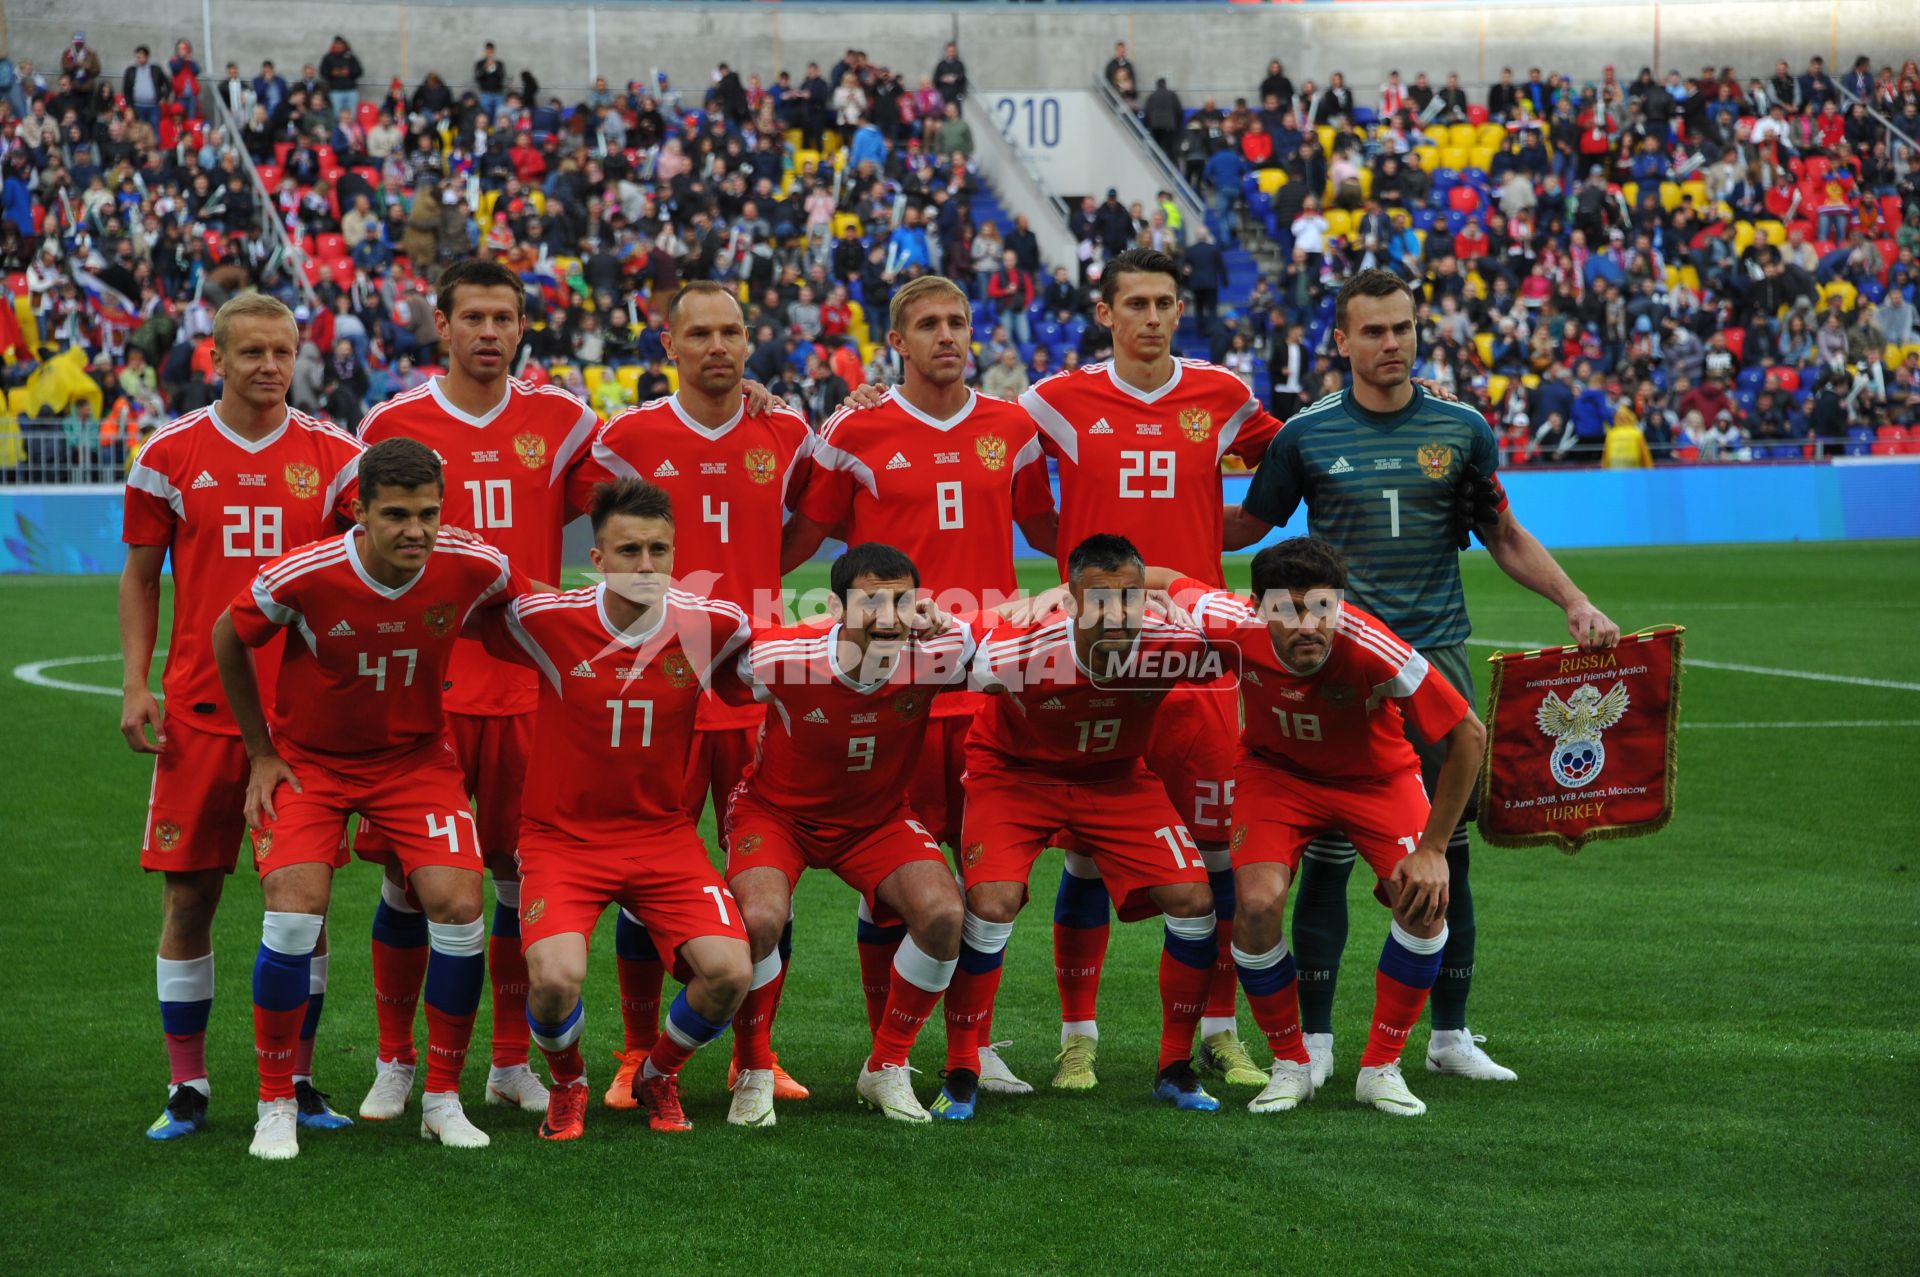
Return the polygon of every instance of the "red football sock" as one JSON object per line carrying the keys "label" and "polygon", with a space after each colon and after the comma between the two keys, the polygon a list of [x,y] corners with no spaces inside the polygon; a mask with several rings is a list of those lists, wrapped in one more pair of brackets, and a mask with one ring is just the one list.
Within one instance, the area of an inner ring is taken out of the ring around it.
{"label": "red football sock", "polygon": [[734,1065],[738,1070],[771,1069],[774,1063],[771,1041],[772,1014],[780,982],[776,980],[750,990],[733,1020],[734,1038]]}
{"label": "red football sock", "polygon": [[1162,1068],[1192,1056],[1195,1032],[1204,1011],[1213,970],[1212,964],[1202,967],[1190,966],[1163,949],[1159,972],[1159,981],[1163,1018],[1158,1067]]}
{"label": "red football sock", "polygon": [[[661,1033],[650,1052],[647,1063],[655,1073],[671,1076],[678,1073],[697,1048],[697,1046],[687,1046],[678,1041],[673,1034]],[[770,1063],[763,1067],[772,1067]]]}
{"label": "red football sock", "polygon": [[888,1007],[889,991],[894,982],[892,969],[895,954],[905,933],[903,927],[898,933],[878,942],[861,939],[857,946],[866,1011],[871,1035],[878,1036]]}
{"label": "red football sock", "polygon": [[625,1051],[650,1051],[659,1035],[658,1021],[664,978],[664,966],[657,958],[633,959],[621,957],[618,962],[619,992]]}
{"label": "red football sock", "polygon": [[1062,1022],[1092,1021],[1097,1019],[1097,1001],[1102,971],[1110,935],[1109,924],[1086,928],[1072,927],[1055,923],[1053,929],[1056,983],[1059,991]]}
{"label": "red football sock", "polygon": [[428,1094],[457,1092],[470,1044],[475,1018],[473,1014],[456,1015],[438,1008],[429,1003],[424,1011],[427,1023],[428,1059],[424,1091]]}
{"label": "red football sock", "polygon": [[1284,987],[1273,993],[1261,995],[1248,994],[1247,999],[1256,1023],[1265,1036],[1274,1058],[1305,1064],[1310,1062],[1301,1031],[1297,980],[1289,980]]}
{"label": "red football sock", "polygon": [[872,1053],[867,1066],[871,1070],[887,1065],[907,1063],[913,1046],[922,1028],[931,1015],[943,991],[923,989],[904,978],[895,977],[892,982],[879,1030],[875,1033]]}
{"label": "red football sock", "polygon": [[548,1063],[551,1076],[556,1088],[584,1078],[585,1071],[577,1040],[566,1047],[558,1051],[541,1048]]}
{"label": "red football sock", "polygon": [[299,1006],[286,1010],[268,1010],[255,1003],[254,1012],[256,1051],[259,1075],[259,1097],[262,1102],[294,1097],[293,1073],[300,1029],[306,1012],[304,1000]]}
{"label": "red football sock", "polygon": [[493,1016],[491,1052],[493,1067],[504,1068],[527,1064],[529,1058],[530,1032],[526,1011],[529,982],[528,969],[517,931],[511,935],[493,934],[488,949],[488,969],[491,985]]}
{"label": "red football sock", "polygon": [[1238,976],[1231,951],[1233,921],[1229,917],[1216,920],[1218,943],[1218,955],[1211,976],[1204,1016],[1212,1018],[1234,1019],[1236,1015],[1236,992],[1238,988]]}
{"label": "red football sock", "polygon": [[1360,1062],[1361,1067],[1374,1067],[1393,1062],[1400,1057],[1407,1037],[1426,1004],[1430,990],[1407,985],[1378,969],[1375,976],[1376,998],[1368,1041]]}
{"label": "red football sock", "polygon": [[416,1062],[414,1031],[415,1014],[421,995],[430,949],[426,943],[405,947],[391,946],[376,938],[372,943],[372,967],[378,1036],[377,1058],[408,1064]]}
{"label": "red football sock", "polygon": [[972,974],[963,967],[957,970],[947,993],[945,1012],[947,1032],[947,1070],[963,1069],[979,1073],[979,1047],[991,1023],[991,1014],[1004,967],[997,962],[992,968]]}
{"label": "red football sock", "polygon": [[170,1086],[176,1086],[184,1082],[207,1077],[205,1031],[188,1034],[164,1034],[170,1069]]}

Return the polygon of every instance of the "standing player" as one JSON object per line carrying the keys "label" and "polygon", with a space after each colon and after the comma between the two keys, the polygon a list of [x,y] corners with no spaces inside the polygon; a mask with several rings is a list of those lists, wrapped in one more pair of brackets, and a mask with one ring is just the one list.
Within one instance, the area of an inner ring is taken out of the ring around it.
{"label": "standing player", "polygon": [[[715,281],[684,284],[668,306],[665,341],[681,377],[677,394],[627,410],[602,427],[570,484],[575,506],[585,506],[595,484],[610,478],[643,477],[667,492],[680,516],[676,529],[676,561],[681,579],[694,592],[737,604],[759,623],[785,621],[780,594],[780,546],[785,513],[796,502],[812,437],[804,417],[780,403],[756,412],[742,390],[748,339],[743,315],[733,291]],[[750,760],[763,711],[757,706],[726,706],[709,694],[702,701],[685,775],[689,814],[695,821],[711,792],[717,822],[722,825],[726,800]],[[626,1050],[605,1101],[611,1107],[632,1107],[632,1081],[656,1039],[663,970],[655,948],[638,922],[623,912],[615,923]],[[804,1099],[806,1091],[782,1073],[782,1098]]]}
{"label": "standing player", "polygon": [[[1053,518],[1045,463],[1031,418],[1017,406],[974,393],[964,382],[972,326],[966,293],[944,276],[922,276],[904,285],[891,298],[888,343],[903,358],[904,380],[873,407],[844,409],[826,422],[814,449],[813,469],[798,509],[787,525],[781,567],[788,572],[806,560],[830,534],[853,544],[881,540],[901,548],[928,581],[939,583],[947,608],[991,610],[1017,592],[1012,527],[1051,546]],[[963,805],[964,741],[983,696],[967,690],[939,696],[912,776],[909,805],[937,840],[959,847]],[[877,1030],[886,1002],[895,949],[906,933],[902,926],[881,927],[863,914],[856,929],[869,1021]],[[1013,1093],[1028,1092],[991,1046],[982,1048],[982,1088]]]}
{"label": "standing player", "polygon": [[[334,869],[345,864],[348,820],[355,812],[386,830],[428,921],[430,949],[426,986],[429,1056],[421,1135],[455,1147],[484,1147],[489,1139],[464,1116],[458,1089],[484,976],[481,857],[460,771],[447,737],[441,690],[457,634],[473,610],[500,606],[525,586],[498,550],[475,541],[439,537],[441,469],[431,450],[407,439],[378,443],[360,456],[354,530],[283,556],[266,565],[213,626],[214,658],[249,757],[246,805],[266,909],[252,985],[261,1100],[251,1153],[275,1161],[297,1156],[293,1053],[306,1008],[312,955],[328,908]],[[292,631],[274,689],[276,731],[270,736],[249,648],[262,647]]]}
{"label": "standing player", "polygon": [[757,758],[731,800],[727,823],[728,877],[746,920],[755,958],[754,987],[735,1022],[738,1070],[728,1121],[749,1127],[774,1125],[771,1030],[780,960],[777,941],[790,916],[792,891],[807,868],[829,869],[860,893],[870,918],[897,918],[906,932],[892,957],[892,978],[870,1051],[855,1083],[861,1098],[892,1120],[930,1121],[912,1088],[907,1059],[918,1034],[953,976],[961,934],[962,900],[938,842],[908,805],[908,781],[930,727],[935,693],[964,681],[975,644],[969,628],[946,629],[936,608],[916,599],[921,579],[913,560],[893,546],[856,543],[830,569],[832,627],[809,625],[761,631],[740,662],[740,674],[756,699],[771,707]]}
{"label": "standing player", "polygon": [[[1391,1114],[1416,1117],[1426,1109],[1403,1082],[1398,1059],[1436,976],[1446,941],[1447,844],[1474,785],[1485,736],[1480,722],[1445,678],[1378,621],[1342,600],[1348,577],[1341,556],[1318,538],[1297,538],[1260,551],[1252,563],[1253,601],[1148,571],[1149,584],[1167,584],[1216,646],[1231,646],[1239,652],[1245,720],[1237,770],[1233,854],[1240,912],[1232,954],[1254,1015],[1275,1054],[1268,1085],[1248,1106],[1256,1113],[1288,1110],[1312,1096],[1315,1084],[1300,1028],[1294,960],[1281,936],[1287,888],[1310,838],[1333,829],[1352,839],[1380,881],[1375,893],[1393,910],[1393,925],[1380,957],[1370,1034],[1356,1083],[1356,1100]],[[1404,728],[1409,722],[1421,736],[1448,746],[1431,808]]]}
{"label": "standing player", "polygon": [[[205,1037],[214,989],[211,924],[245,829],[246,754],[216,673],[208,640],[215,618],[263,562],[337,530],[350,520],[360,446],[343,431],[287,408],[286,399],[299,339],[293,314],[265,294],[246,293],[222,305],[214,320],[214,364],[224,384],[220,401],[158,430],[143,446],[127,477],[123,538],[129,548],[120,584],[119,615],[124,665],[121,731],[132,750],[157,756],[140,865],[164,876],[162,932],[155,969],[171,1077],[166,1109],[147,1129],[148,1138],[168,1141],[203,1129],[209,1097]],[[324,933],[311,967],[307,1023],[302,1026],[294,1070],[299,1123],[310,1128],[348,1125],[311,1085],[311,1051],[328,975]],[[163,682],[169,708],[164,715],[148,684],[157,631],[161,573],[171,557],[174,609]],[[279,655],[277,645],[259,653],[264,678],[270,681]]]}
{"label": "standing player", "polygon": [[522,920],[532,984],[527,1015],[555,1082],[540,1137],[567,1141],[583,1134],[588,1084],[578,1043],[585,1015],[580,997],[592,931],[607,903],[616,902],[642,919],[685,983],[633,1087],[655,1131],[689,1130],[678,1092],[678,1071],[695,1050],[724,1031],[746,992],[751,966],[740,916],[685,809],[678,785],[703,687],[749,638],[747,618],[737,606],[670,589],[675,527],[666,493],[644,481],[625,479],[601,485],[592,496],[593,565],[605,578],[590,589],[524,596],[484,622],[488,649],[536,670],[542,682],[518,848],[525,887]]}
{"label": "standing player", "polygon": [[[447,480],[442,516],[447,525],[470,530],[501,550],[536,581],[557,582],[561,574],[562,529],[574,513],[567,506],[566,475],[587,449],[598,422],[591,409],[556,386],[536,387],[508,376],[511,359],[526,329],[524,285],[517,275],[494,261],[470,260],[451,264],[437,281],[435,327],[450,356],[448,371],[368,412],[359,429],[366,444],[402,436],[423,442],[440,456]],[[456,644],[444,696],[450,737],[477,810],[477,830],[496,898],[488,960],[493,1006],[492,1055],[486,1102],[545,1112],[548,1092],[528,1067],[527,970],[519,933],[520,877],[515,858],[522,792],[538,694],[532,673],[489,656],[476,639]],[[362,1117],[386,1121],[404,1112],[415,1074],[414,1016],[428,959],[426,921],[407,896],[386,838],[363,828],[355,843],[358,854],[386,865],[373,925],[373,966],[379,1036],[375,1079],[359,1110]]]}
{"label": "standing player", "polygon": [[[1346,556],[1351,598],[1417,650],[1471,703],[1475,687],[1464,645],[1470,629],[1457,561],[1471,526],[1508,576],[1563,608],[1570,633],[1583,648],[1611,647],[1619,629],[1582,594],[1549,553],[1516,519],[1497,480],[1497,442],[1483,417],[1464,406],[1439,400],[1408,380],[1415,353],[1415,295],[1390,271],[1364,270],[1344,284],[1336,300],[1335,341],[1354,372],[1351,387],[1297,415],[1273,442],[1229,528],[1229,548],[1253,543],[1307,502],[1311,530]],[[1302,1019],[1317,1085],[1332,1071],[1331,1007],[1347,926],[1346,886],[1355,849],[1348,842],[1318,837],[1309,847],[1296,895],[1295,926]],[[1446,952],[1431,997],[1433,1031],[1426,1056],[1429,1071],[1485,1080],[1513,1080],[1516,1074],[1491,1059],[1468,1028],[1466,1010],[1473,972],[1476,930],[1468,873],[1470,802],[1447,845],[1450,880]],[[1414,723],[1417,749],[1432,793],[1447,746]]]}
{"label": "standing player", "polygon": [[[1264,410],[1232,372],[1216,365],[1174,357],[1172,343],[1182,313],[1175,262],[1159,252],[1131,248],[1106,263],[1095,318],[1113,331],[1114,358],[1047,378],[1021,396],[1059,470],[1061,499],[1056,540],[1035,544],[1054,549],[1064,573],[1066,550],[1098,532],[1132,537],[1220,588],[1223,504],[1219,465],[1230,454],[1256,465],[1281,424]],[[1227,952],[1235,911],[1228,847],[1232,813],[1233,743],[1238,733],[1237,702],[1231,686],[1183,689],[1160,718],[1146,758],[1200,847],[1214,892],[1222,943],[1201,1028],[1200,1066],[1234,1085],[1261,1085],[1265,1080],[1238,1038],[1234,1013],[1235,977]],[[1054,939],[1063,1021],[1056,1086],[1085,1090],[1096,1084],[1097,995],[1108,935],[1108,896],[1092,856],[1070,848],[1056,898]]]}
{"label": "standing player", "polygon": [[1212,1111],[1219,1103],[1203,1090],[1189,1060],[1216,956],[1216,921],[1207,870],[1187,827],[1142,761],[1169,690],[1179,680],[1214,678],[1220,662],[1198,633],[1144,614],[1144,568],[1138,553],[1124,537],[1096,535],[1077,544],[1067,560],[1071,613],[995,632],[974,661],[976,686],[1002,692],[977,716],[968,741],[963,869],[967,909],[958,969],[947,1003],[948,1050],[946,1084],[932,1111],[945,1119],[964,1120],[973,1116],[978,1080],[978,1030],[993,1006],[1014,918],[1025,904],[1033,861],[1061,828],[1088,849],[1116,897],[1122,921],[1166,914],[1160,985],[1163,1023],[1154,1095],[1184,1110]]}

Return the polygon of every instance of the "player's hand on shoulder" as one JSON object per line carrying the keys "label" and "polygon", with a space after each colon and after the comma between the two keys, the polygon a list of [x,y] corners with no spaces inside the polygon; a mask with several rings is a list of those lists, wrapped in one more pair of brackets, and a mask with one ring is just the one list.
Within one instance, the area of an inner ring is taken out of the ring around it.
{"label": "player's hand on shoulder", "polygon": [[437,539],[465,545],[483,545],[487,544],[484,538],[472,531],[458,526],[442,524],[437,531]]}
{"label": "player's hand on shoulder", "polygon": [[1171,625],[1185,629],[1197,629],[1198,625],[1191,613],[1176,600],[1171,592],[1163,589],[1151,589],[1146,592],[1145,603],[1149,614],[1159,616]]}
{"label": "player's hand on shoulder", "polygon": [[786,406],[785,400],[775,395],[763,384],[751,379],[744,379],[742,383],[745,414],[751,416],[763,415],[775,406]]}
{"label": "player's hand on shoulder", "polygon": [[923,597],[916,600],[907,618],[909,631],[913,637],[921,639],[933,638],[945,633],[955,625],[954,618],[940,608],[931,597]]}
{"label": "player's hand on shoulder", "polygon": [[885,401],[886,389],[870,381],[852,389],[843,401],[841,406],[859,409],[874,408]]}
{"label": "player's hand on shoulder", "polygon": [[1567,609],[1567,621],[1569,633],[1582,650],[1606,650],[1616,646],[1620,637],[1619,626],[1583,597]]}
{"label": "player's hand on shoulder", "polygon": [[1412,378],[1413,383],[1418,386],[1429,394],[1446,402],[1458,402],[1458,396],[1451,391],[1446,389],[1434,380],[1425,378]]}
{"label": "player's hand on shoulder", "polygon": [[[136,753],[159,754],[165,746],[164,715],[157,698],[145,687],[128,688],[124,695],[119,728],[129,747]],[[152,728],[152,740],[147,735],[147,727]]]}
{"label": "player's hand on shoulder", "polygon": [[277,813],[272,800],[281,784],[286,784],[296,793],[303,792],[302,786],[290,766],[278,754],[268,753],[255,758],[251,762],[245,802],[245,818],[250,828],[259,828],[276,819]]}
{"label": "player's hand on shoulder", "polygon": [[1048,588],[1036,594],[1024,594],[992,609],[1009,624],[1017,626],[1035,624],[1043,618],[1066,607],[1071,597],[1067,585],[1059,584]]}

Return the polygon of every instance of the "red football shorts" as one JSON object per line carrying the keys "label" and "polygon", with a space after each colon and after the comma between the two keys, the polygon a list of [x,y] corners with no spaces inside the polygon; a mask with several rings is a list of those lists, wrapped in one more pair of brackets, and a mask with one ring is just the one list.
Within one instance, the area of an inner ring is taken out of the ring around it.
{"label": "red football shorts", "polygon": [[1075,784],[1036,783],[1033,775],[996,767],[967,773],[965,830],[961,857],[964,886],[1006,881],[1027,884],[1034,861],[1062,829],[1098,867],[1122,921],[1134,921],[1160,912],[1149,894],[1154,887],[1207,882],[1206,870],[1191,835],[1172,806],[1159,780],[1143,768],[1131,776],[1097,783]]}
{"label": "red football shorts", "polygon": [[935,840],[958,848],[963,825],[964,803],[965,743],[974,718],[969,713],[930,719],[909,784],[908,803],[917,819],[930,831]]}
{"label": "red football shorts", "polygon": [[1382,882],[1389,878],[1400,860],[1415,850],[1428,819],[1430,807],[1417,766],[1375,781],[1326,783],[1305,778],[1251,756],[1241,757],[1236,772],[1236,821],[1231,843],[1233,864],[1280,863],[1296,874],[1306,846],[1314,837],[1329,833],[1344,833]]}
{"label": "red football shorts", "polygon": [[713,865],[697,830],[690,824],[638,831],[614,844],[583,843],[549,831],[530,831],[520,842],[522,945],[529,946],[553,935],[574,933],[590,939],[596,924],[609,902],[623,907],[641,920],[662,954],[672,954],[675,978],[685,982],[692,976],[678,954],[688,940],[709,936],[748,941],[731,893]]}
{"label": "red football shorts", "polygon": [[[517,846],[524,779],[534,731],[534,714],[490,716],[447,713],[448,734],[463,776],[465,791],[475,799],[477,833],[484,856],[491,861],[509,860]],[[393,861],[393,845],[382,831],[363,821],[352,842],[357,858],[383,864]]]}
{"label": "red football shorts", "polygon": [[689,821],[697,824],[711,795],[717,832],[724,839],[729,800],[748,766],[756,757],[760,727],[696,729],[684,776],[685,805]]}
{"label": "red football shorts", "polygon": [[947,869],[947,861],[937,841],[904,803],[883,820],[862,831],[801,824],[755,796],[744,784],[733,794],[727,821],[728,881],[753,868],[770,867],[782,870],[792,888],[808,868],[829,870],[861,894],[876,921],[890,921],[893,915],[875,900],[874,892],[883,881],[906,864],[926,860]]}
{"label": "red football shorts", "polygon": [[233,872],[245,829],[245,793],[250,770],[241,737],[199,730],[171,714],[164,719],[165,742],[155,764],[140,862],[144,870],[178,872],[217,870]]}
{"label": "red football shorts", "polygon": [[1195,839],[1203,843],[1227,843],[1232,827],[1235,765],[1240,735],[1239,691],[1230,683],[1201,686],[1183,685],[1166,698],[1156,716],[1153,735],[1144,758],[1149,770],[1161,779],[1169,799]]}
{"label": "red football shorts", "polygon": [[366,755],[320,755],[282,741],[276,745],[303,787],[299,793],[283,783],[272,796],[277,818],[254,832],[256,868],[262,876],[288,864],[325,863],[337,868],[347,865],[347,819],[354,813],[381,826],[405,875],[427,866],[443,866],[480,872],[483,868],[474,821],[459,766],[448,741],[437,737],[422,744]]}

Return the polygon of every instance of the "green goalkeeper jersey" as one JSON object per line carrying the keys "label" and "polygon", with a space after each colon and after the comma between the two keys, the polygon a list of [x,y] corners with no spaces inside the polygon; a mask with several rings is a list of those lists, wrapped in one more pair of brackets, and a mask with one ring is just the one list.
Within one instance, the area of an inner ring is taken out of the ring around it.
{"label": "green goalkeeper jersey", "polygon": [[1437,399],[1416,386],[1408,407],[1387,416],[1369,411],[1355,402],[1350,388],[1296,413],[1272,441],[1242,505],[1254,517],[1279,526],[1305,501],[1311,532],[1331,543],[1347,557],[1350,567],[1349,596],[1406,641],[1422,649],[1460,644],[1470,632],[1453,533],[1454,487],[1466,463],[1491,478],[1498,467],[1496,438],[1485,419],[1466,405]]}

